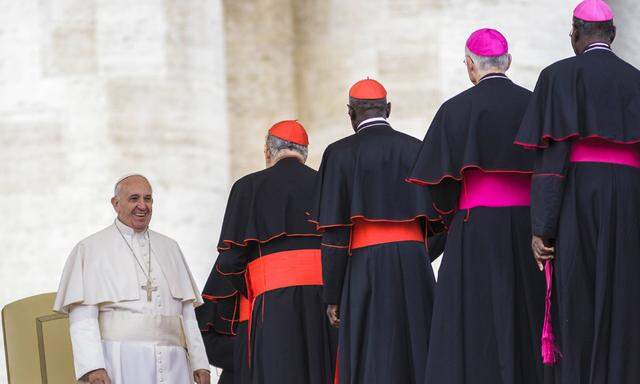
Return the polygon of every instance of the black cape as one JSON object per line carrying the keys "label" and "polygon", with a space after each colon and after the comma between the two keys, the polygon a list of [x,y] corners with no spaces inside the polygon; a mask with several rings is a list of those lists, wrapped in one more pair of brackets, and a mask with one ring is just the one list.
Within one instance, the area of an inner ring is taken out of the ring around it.
{"label": "black cape", "polygon": [[631,143],[640,139],[640,72],[624,62],[607,49],[588,49],[585,53],[556,63],[545,69],[541,75],[532,100],[518,136],[518,141],[525,146],[538,148],[532,188],[532,232],[556,246],[554,277],[553,328],[562,356],[555,368],[556,383],[610,384],[640,382],[640,367],[636,364],[628,364],[628,357],[640,355],[640,311],[636,303],[640,297],[640,281],[637,277],[640,249],[640,169],[622,165],[584,162],[572,163],[568,161],[573,139],[595,136],[618,142]]}
{"label": "black cape", "polygon": [[599,137],[622,143],[640,142],[640,72],[607,49],[597,49],[586,53],[559,61],[544,69],[539,77],[531,103],[524,117],[516,139],[517,144],[529,147],[547,147],[550,141],[561,141],[574,138]]}
{"label": "black cape", "polygon": [[419,184],[436,184],[447,178],[461,180],[463,170],[469,168],[477,168],[487,171],[511,171],[532,173],[533,154],[513,145],[518,123],[524,114],[531,96],[531,92],[515,84],[505,76],[500,74],[489,74],[480,83],[445,102],[437,112],[428,130],[422,147],[411,171],[409,178]]}
{"label": "black cape", "polygon": [[238,180],[232,187],[226,209],[218,247],[220,251],[226,250],[236,246],[245,246],[249,243],[257,241],[263,243],[281,236],[319,236],[313,224],[305,220],[305,214],[308,207],[308,197],[311,190],[307,180],[314,180],[316,172],[312,169],[299,163],[295,158],[285,158],[269,168],[246,176]]}
{"label": "black cape", "polygon": [[420,141],[406,134],[393,130],[389,123],[365,126],[356,134],[347,137],[328,146],[324,153],[316,181],[315,194],[309,216],[311,221],[315,223],[321,228],[352,224],[354,218],[363,218],[371,220],[405,221],[420,218],[434,219],[438,217],[432,206],[430,195],[419,187],[404,182],[414,158],[420,146]]}
{"label": "black cape", "polygon": [[542,366],[540,356],[540,333],[543,317],[544,277],[537,269],[530,250],[530,220],[528,207],[478,207],[459,212],[457,202],[465,170],[471,168],[487,171],[533,173],[533,153],[512,144],[532,92],[515,84],[502,74],[489,74],[476,85],[444,103],[436,115],[426,134],[420,154],[417,158],[409,181],[428,186],[438,209],[447,211],[450,222],[445,254],[440,268],[431,329],[429,354],[424,383],[479,384],[536,384],[542,381]]}
{"label": "black cape", "polygon": [[409,175],[408,181],[420,185],[439,185],[430,190],[437,210],[447,221],[451,220],[451,214],[455,212],[460,186],[464,170],[474,168],[486,171],[507,171],[523,173],[532,173],[533,161],[533,153],[521,149],[513,144],[518,124],[525,112],[531,92],[515,84],[503,74],[489,74],[477,85],[446,101],[437,112],[425,136],[424,143]]}
{"label": "black cape", "polygon": [[[339,356],[339,383],[422,383],[429,341],[428,333],[435,282],[425,244],[411,241],[385,243],[349,250],[351,226],[356,218],[389,221],[405,221],[417,219],[425,225],[431,220],[438,220],[427,190],[404,182],[420,146],[419,140],[394,130],[385,121],[375,121],[361,127],[357,133],[330,145],[324,153],[316,185],[314,204],[310,216],[324,231],[322,253],[324,280],[324,298],[327,303],[340,305]],[[444,242],[442,237],[441,241],[428,243],[432,251],[439,254]]]}
{"label": "black cape", "polygon": [[[227,277],[238,291],[247,292],[244,276],[248,264],[258,258],[279,252],[300,249],[320,249],[320,236],[313,225],[307,221],[305,212],[311,195],[316,172],[293,158],[286,158],[279,161],[273,166],[240,179],[233,187],[227,208],[219,247],[221,251],[218,261],[218,271]],[[250,361],[250,384],[296,384],[300,383],[319,384],[332,384],[335,361],[336,335],[329,325],[322,300],[322,287],[310,285],[287,287],[269,291],[255,298],[252,314],[246,358]]]}

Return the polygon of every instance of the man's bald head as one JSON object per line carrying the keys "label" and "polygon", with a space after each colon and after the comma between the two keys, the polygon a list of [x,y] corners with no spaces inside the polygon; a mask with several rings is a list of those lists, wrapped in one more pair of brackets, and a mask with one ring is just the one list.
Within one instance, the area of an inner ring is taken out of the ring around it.
{"label": "man's bald head", "polygon": [[152,207],[153,203],[152,190],[151,186],[147,178],[142,175],[136,174],[123,177],[116,182],[114,189],[114,197],[110,200],[113,206],[118,215],[118,219],[124,224],[139,232],[145,231],[148,227],[152,216]]}

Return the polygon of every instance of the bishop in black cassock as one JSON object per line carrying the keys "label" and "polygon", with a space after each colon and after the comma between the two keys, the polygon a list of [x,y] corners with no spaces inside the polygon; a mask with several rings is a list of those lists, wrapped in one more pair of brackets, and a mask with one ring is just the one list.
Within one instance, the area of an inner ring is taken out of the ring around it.
{"label": "bishop in black cassock", "polygon": [[513,83],[505,74],[511,63],[507,40],[495,29],[481,29],[471,34],[466,45],[466,65],[473,87],[447,101],[441,106],[428,130],[408,181],[429,187],[437,211],[447,219],[448,235],[444,258],[440,268],[432,322],[425,384],[536,384],[542,381],[542,364],[540,356],[540,333],[543,317],[544,279],[531,256],[529,203],[533,155],[514,145],[513,141],[532,92]]}
{"label": "bishop in black cassock", "polygon": [[547,303],[553,298],[552,315],[546,318],[543,345],[545,363],[556,364],[556,382],[574,384],[616,384],[640,382],[640,365],[632,361],[640,353],[640,280],[638,274],[640,265],[640,71],[616,56],[610,46],[615,36],[612,10],[601,0],[585,0],[575,9],[571,37],[576,56],[553,64],[542,71],[517,137],[518,144],[535,150],[536,160],[532,189],[532,211],[533,248],[540,265],[544,262],[551,285],[551,266],[555,268],[553,283],[555,297],[549,292]]}

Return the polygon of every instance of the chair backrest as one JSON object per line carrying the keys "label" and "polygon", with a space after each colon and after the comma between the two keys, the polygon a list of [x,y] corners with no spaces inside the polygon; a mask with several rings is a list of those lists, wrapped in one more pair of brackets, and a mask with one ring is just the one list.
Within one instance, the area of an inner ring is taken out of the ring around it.
{"label": "chair backrest", "polygon": [[52,307],[56,293],[46,293],[16,301],[5,306],[2,310],[2,317],[8,380],[9,384],[67,384],[76,382],[74,372],[68,320],[67,316],[53,312]]}

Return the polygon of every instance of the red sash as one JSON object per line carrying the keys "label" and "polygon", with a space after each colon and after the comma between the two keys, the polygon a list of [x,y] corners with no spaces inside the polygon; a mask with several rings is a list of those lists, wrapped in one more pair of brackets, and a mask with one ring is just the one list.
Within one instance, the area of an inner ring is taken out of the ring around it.
{"label": "red sash", "polygon": [[262,256],[248,264],[247,277],[250,299],[254,299],[258,296],[268,291],[286,287],[306,285],[323,285],[322,275],[321,254],[320,249],[301,249],[279,252]]}
{"label": "red sash", "polygon": [[257,297],[266,292],[282,288],[296,286],[321,286],[323,282],[322,274],[321,253],[320,249],[296,249],[298,250],[283,251],[262,256],[248,264],[246,275],[247,286],[249,291],[248,326],[248,351],[249,367],[251,364],[251,333],[253,308]]}
{"label": "red sash", "polygon": [[416,241],[424,243],[425,239],[423,230],[418,220],[404,221],[400,222],[388,221],[370,221],[362,219],[355,220],[351,236],[351,249],[355,249],[378,244],[406,241]]}
{"label": "red sash", "polygon": [[250,302],[244,295],[240,294],[239,295],[240,299],[239,310],[239,322],[248,321],[251,315],[251,307]]}

